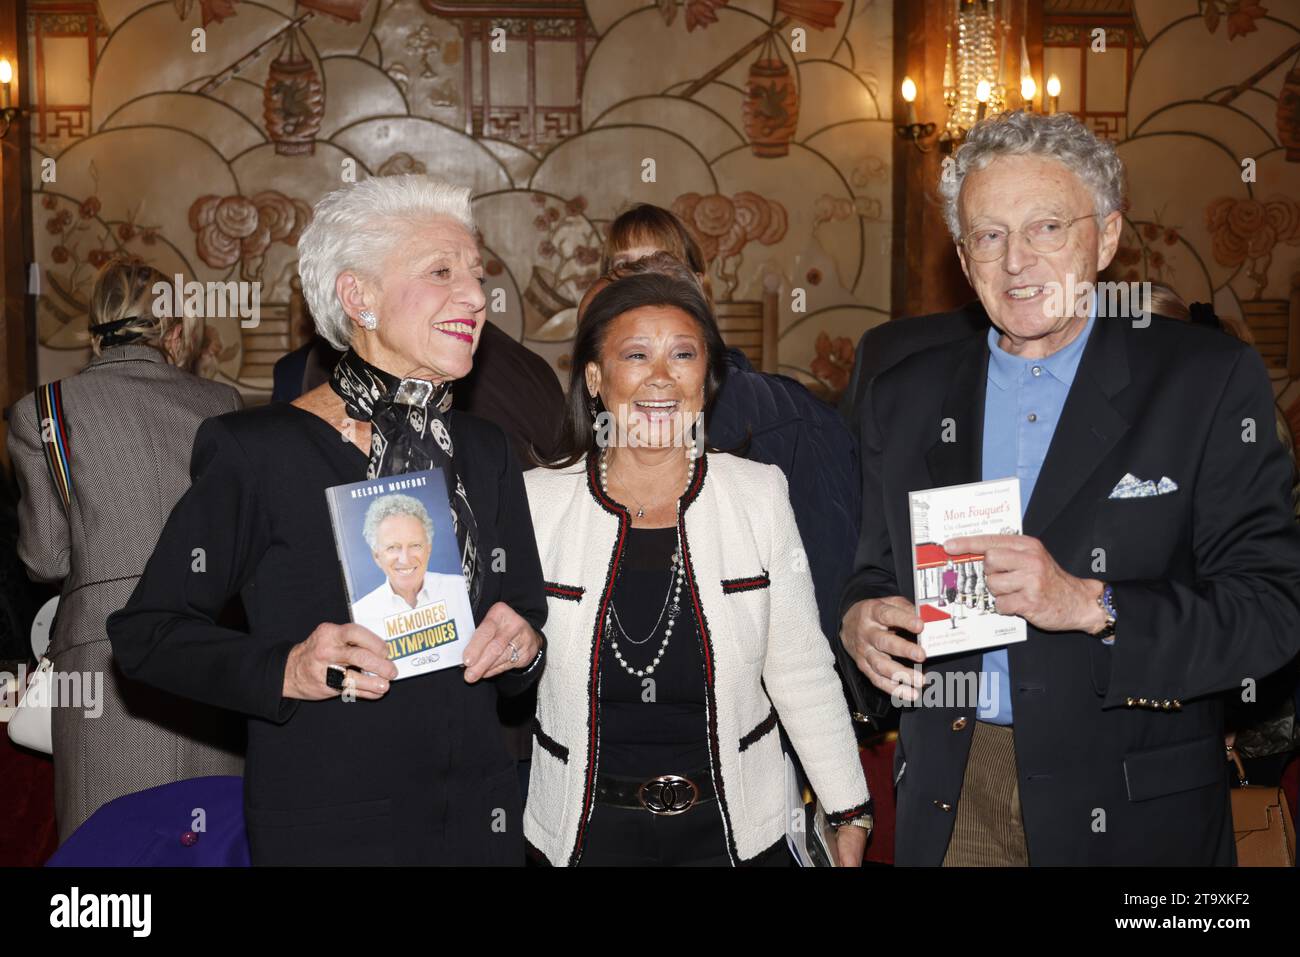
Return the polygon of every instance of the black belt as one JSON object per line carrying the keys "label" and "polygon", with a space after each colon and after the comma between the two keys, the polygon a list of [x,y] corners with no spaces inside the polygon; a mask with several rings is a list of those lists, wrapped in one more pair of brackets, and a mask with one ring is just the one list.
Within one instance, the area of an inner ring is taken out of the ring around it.
{"label": "black belt", "polygon": [[645,780],[598,775],[595,790],[595,802],[615,807],[647,811],[657,815],[674,815],[683,813],[695,805],[714,800],[716,796],[709,771],[705,769],[685,776],[670,774],[662,775]]}

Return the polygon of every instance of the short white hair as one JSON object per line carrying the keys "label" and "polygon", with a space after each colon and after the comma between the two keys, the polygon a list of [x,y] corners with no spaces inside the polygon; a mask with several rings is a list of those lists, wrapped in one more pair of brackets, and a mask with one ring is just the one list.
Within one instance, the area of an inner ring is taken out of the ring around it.
{"label": "short white hair", "polygon": [[941,174],[939,191],[944,203],[944,216],[953,239],[960,241],[959,197],[964,180],[969,174],[985,168],[998,157],[1012,155],[1034,155],[1056,160],[1078,177],[1093,195],[1095,211],[1100,218],[1123,208],[1125,191],[1124,166],[1112,143],[1097,136],[1069,112],[1049,115],[1016,111],[981,121],[972,128],[955,154],[951,166]]}
{"label": "short white hair", "polygon": [[454,220],[476,236],[477,231],[471,210],[471,189],[418,173],[371,178],[329,192],[314,207],[312,219],[298,240],[299,270],[304,295],[318,333],[339,351],[348,349],[354,329],[335,292],[338,274],[350,270],[377,282],[383,260],[403,239],[409,227],[440,217]]}
{"label": "short white hair", "polygon": [[432,543],[434,536],[434,525],[428,512],[421,500],[409,495],[397,493],[383,496],[374,500],[367,509],[363,523],[363,536],[372,552],[376,549],[379,527],[383,521],[393,516],[410,516],[420,521],[423,527],[428,541]]}

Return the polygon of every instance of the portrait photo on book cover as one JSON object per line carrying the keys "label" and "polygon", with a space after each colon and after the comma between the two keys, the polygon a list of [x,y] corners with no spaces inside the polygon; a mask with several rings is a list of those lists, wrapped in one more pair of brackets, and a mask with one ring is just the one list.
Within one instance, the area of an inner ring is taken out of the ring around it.
{"label": "portrait photo on book cover", "polygon": [[400,678],[416,670],[449,666],[448,652],[460,650],[473,628],[473,618],[464,581],[444,482],[439,472],[431,471],[376,479],[331,490],[336,529],[354,623],[366,627],[390,644],[390,658],[398,664]]}

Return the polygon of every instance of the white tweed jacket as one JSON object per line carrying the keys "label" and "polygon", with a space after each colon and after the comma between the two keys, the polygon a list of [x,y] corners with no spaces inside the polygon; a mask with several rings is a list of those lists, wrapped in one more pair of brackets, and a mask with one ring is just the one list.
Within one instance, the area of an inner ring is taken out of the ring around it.
{"label": "white tweed jacket", "polygon": [[[678,530],[686,558],[686,587],[700,625],[706,684],[707,731],[716,801],[691,813],[719,811],[732,864],[744,863],[783,839],[786,829],[785,766],[775,726],[778,716],[833,824],[866,814],[868,793],[846,705],[827,642],[820,630],[812,582],[781,470],[724,453],[703,456],[680,503]],[[628,511],[602,493],[593,461],[560,470],[535,469],[524,475],[548,594],[547,664],[540,680],[529,793],[524,816],[525,837],[533,850],[554,865],[575,865],[581,858],[599,762],[600,706],[597,683],[604,646],[602,628],[616,569],[631,521]]]}

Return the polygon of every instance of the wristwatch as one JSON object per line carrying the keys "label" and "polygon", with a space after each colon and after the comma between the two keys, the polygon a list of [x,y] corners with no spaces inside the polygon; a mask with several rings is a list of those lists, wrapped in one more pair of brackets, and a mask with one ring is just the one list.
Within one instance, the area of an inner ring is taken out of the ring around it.
{"label": "wristwatch", "polygon": [[1101,629],[1092,635],[1108,644],[1113,643],[1116,627],[1117,616],[1113,596],[1113,590],[1111,584],[1105,584],[1102,593],[1097,599],[1097,604],[1106,617],[1105,623]]}
{"label": "wristwatch", "polygon": [[857,817],[841,823],[832,825],[832,830],[838,830],[843,827],[854,826],[862,828],[869,831],[873,830],[874,824],[874,801],[869,798],[866,804],[866,813]]}

